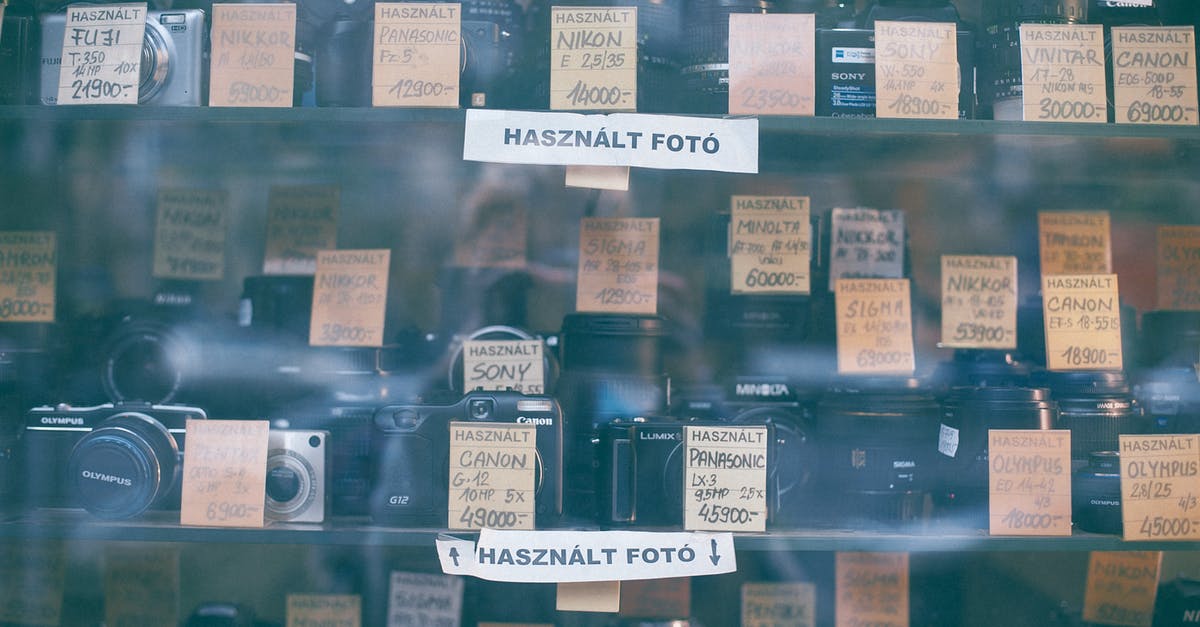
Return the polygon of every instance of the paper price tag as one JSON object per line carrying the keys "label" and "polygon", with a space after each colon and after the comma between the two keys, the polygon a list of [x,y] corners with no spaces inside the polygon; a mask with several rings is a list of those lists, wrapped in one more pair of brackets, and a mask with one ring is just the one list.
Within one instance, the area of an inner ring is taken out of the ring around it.
{"label": "paper price tag", "polygon": [[838,552],[836,556],[836,626],[849,627],[868,624],[881,627],[907,627],[909,623],[909,559],[907,553],[852,553]]}
{"label": "paper price tag", "polygon": [[1084,600],[1083,620],[1092,623],[1138,627],[1151,627],[1161,565],[1162,552],[1124,551],[1120,552],[1090,552]]}
{"label": "paper price tag", "polygon": [[776,583],[758,582],[742,583],[741,594],[741,627],[816,627],[816,590],[814,584],[799,582]]}
{"label": "paper price tag", "polygon": [[576,309],[581,312],[657,313],[657,299],[659,240],[659,218],[583,218],[580,231],[580,255],[577,284]]}
{"label": "paper price tag", "polygon": [[463,599],[464,581],[461,577],[436,574],[429,574],[392,571],[390,577],[390,590],[388,606],[388,627],[404,627],[414,625],[444,625],[448,627],[457,627],[460,623]]}
{"label": "paper price tag", "polygon": [[361,596],[355,595],[293,594],[289,594],[287,598],[286,615],[286,627],[309,627],[316,626],[357,627],[361,626]]}
{"label": "paper price tag", "polygon": [[464,390],[482,389],[487,390],[501,390],[510,389],[527,394],[544,394],[544,346],[542,340],[498,340],[494,341],[468,340],[463,343]]}
{"label": "paper price tag", "polygon": [[336,249],[340,189],[336,186],[314,185],[272,186],[269,193],[267,227],[267,236],[263,270],[264,274],[311,275],[316,272],[316,255],[319,250]]}
{"label": "paper price tag", "polygon": [[56,233],[51,231],[0,231],[0,260],[3,260],[4,270],[0,272],[0,322],[51,322],[55,321],[57,261]]}
{"label": "paper price tag", "polygon": [[551,67],[550,108],[557,110],[637,110],[637,34],[638,16],[636,7],[618,8],[571,8],[551,7]]}
{"label": "paper price tag", "polygon": [[732,196],[728,249],[731,266],[731,292],[738,293],[810,294],[811,237],[809,197]]}
{"label": "paper price tag", "polygon": [[1042,277],[1042,284],[1047,366],[1048,370],[1118,370],[1123,367],[1119,302],[1117,274],[1102,275],[1063,275]]}
{"label": "paper price tag", "polygon": [[1020,47],[1022,66],[1023,104],[1023,119],[1027,121],[1057,121],[1103,123],[1107,122],[1107,105],[1103,25],[1074,25],[1021,23],[1020,28]]}
{"label": "paper price tag", "polygon": [[1111,31],[1115,114],[1117,123],[1193,125],[1198,123],[1196,47],[1194,26],[1180,27],[1113,27]]}
{"label": "paper price tag", "polygon": [[215,3],[212,8],[213,16],[211,36],[211,64],[209,94],[209,106],[256,107],[291,107],[293,103],[296,18],[296,3],[232,4]]}
{"label": "paper price tag", "polygon": [[181,495],[181,524],[188,525],[230,527],[262,527],[264,523],[265,488],[269,422],[264,420],[189,420],[186,424],[187,452],[185,456]]}
{"label": "paper price tag", "polygon": [[460,267],[481,268],[523,268],[527,266],[527,210],[523,202],[507,197],[496,199],[488,198],[475,204],[471,221],[465,228],[460,230],[455,248],[455,265]]}
{"label": "paper price tag", "polygon": [[318,251],[309,342],[314,346],[357,346],[378,347],[382,345],[390,259],[390,250],[384,249],[361,250]]}
{"label": "paper price tag", "polygon": [[877,118],[912,118],[957,119],[959,112],[960,74],[957,59],[957,25],[953,23],[894,21],[875,21],[876,83]]}
{"label": "paper price tag", "polygon": [[0,582],[5,582],[0,588],[0,622],[27,625],[62,625],[61,619],[67,560],[63,546],[55,542],[38,541],[21,543],[8,542],[0,543]]}
{"label": "paper price tag", "polygon": [[878,210],[866,208],[845,209],[836,207],[831,214],[830,281],[842,278],[902,278],[904,274],[905,224],[903,211],[897,210]]}
{"label": "paper price tag", "polygon": [[137,104],[140,80],[140,72],[146,15],[146,3],[94,5],[75,4],[67,6],[56,104],[64,105],[85,104]]}
{"label": "paper price tag", "polygon": [[153,276],[159,278],[201,280],[219,280],[224,277],[226,237],[228,218],[228,193],[222,190],[188,189],[168,189],[159,191],[154,246]]}
{"label": "paper price tag", "polygon": [[957,348],[1002,349],[1017,348],[1017,259],[1010,256],[958,256],[942,255],[941,260],[942,302],[941,338],[943,346]]}
{"label": "paper price tag", "polygon": [[1157,279],[1158,307],[1162,309],[1183,310],[1200,310],[1200,226],[1159,226],[1157,233]]}
{"label": "paper price tag", "polygon": [[611,613],[618,613],[620,606],[622,582],[618,581],[602,581],[600,582],[580,582],[558,583],[556,587],[556,611]]}
{"label": "paper price tag", "polygon": [[1107,274],[1111,272],[1111,251],[1110,216],[1108,211],[1073,211],[1069,212],[1045,211],[1039,213],[1039,250],[1041,275],[1064,274]]}
{"label": "paper price tag", "polygon": [[729,16],[729,113],[733,115],[788,115],[813,116],[815,111],[815,14],[767,15],[734,13]]}
{"label": "paper price tag", "polygon": [[658,579],[621,581],[620,615],[624,617],[651,618],[659,618],[668,619],[691,614],[691,578],[684,577]]}
{"label": "paper price tag", "polygon": [[388,3],[375,4],[374,59],[372,83],[372,102],[374,106],[430,107],[457,107],[460,101],[461,37],[461,5],[457,3]]}
{"label": "paper price tag", "polygon": [[625,166],[566,165],[564,184],[569,187],[575,187],[621,191],[628,191],[630,168]]}
{"label": "paper price tag", "polygon": [[1123,530],[1124,540],[1200,540],[1200,436],[1192,434],[1152,436],[1119,435]]}
{"label": "paper price tag", "polygon": [[911,316],[910,287],[908,279],[839,279],[835,284],[838,372],[842,374],[912,374],[915,368],[915,356]]}
{"label": "paper price tag", "polygon": [[450,422],[450,450],[448,516],[450,529],[478,530],[485,527],[492,529],[534,529],[535,468],[537,460],[536,426],[527,424]]}
{"label": "paper price tag", "polygon": [[136,627],[146,625],[178,625],[180,584],[178,547],[117,544],[105,545],[104,595],[105,625],[115,627]]}
{"label": "paper price tag", "polygon": [[685,529],[692,530],[765,532],[767,514],[766,503],[766,481],[768,430],[764,426],[724,427],[686,426],[685,430],[684,515]]}
{"label": "paper price tag", "polygon": [[1071,485],[1070,432],[1065,430],[1002,430],[990,429],[988,434],[989,476],[989,534],[994,535],[1050,536],[1071,534]]}

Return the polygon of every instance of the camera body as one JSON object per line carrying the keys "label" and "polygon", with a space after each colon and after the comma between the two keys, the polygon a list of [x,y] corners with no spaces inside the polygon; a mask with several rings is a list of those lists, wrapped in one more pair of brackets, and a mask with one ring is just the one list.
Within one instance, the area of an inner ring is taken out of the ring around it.
{"label": "camera body", "polygon": [[31,15],[16,14],[11,7],[3,18],[3,23],[0,29],[0,104],[9,105],[29,104],[36,102],[40,85],[40,78],[37,74],[38,66],[32,57],[38,50],[39,29],[36,18]]}
{"label": "camera body", "polygon": [[[204,82],[208,64],[207,59],[205,14],[202,10],[189,9],[177,11],[148,11],[143,42],[138,104],[173,106],[200,106],[206,93]],[[66,25],[66,15],[62,13],[49,13],[39,16],[41,31],[40,73],[41,77],[40,103],[56,105],[59,86],[62,48]]]}
{"label": "camera body", "polygon": [[554,523],[562,514],[562,488],[563,414],[556,400],[549,396],[523,394],[511,391],[476,391],[446,404],[389,405],[376,410],[373,421],[375,431],[372,445],[370,513],[374,522],[404,526],[446,526],[448,505],[450,422],[535,424],[538,470],[535,500],[536,524],[540,527]]}
{"label": "camera body", "polygon": [[273,429],[269,432],[266,483],[266,497],[265,516],[268,520],[286,522],[322,523],[325,518],[328,498],[327,479],[327,444],[330,434],[326,431],[304,430],[281,430]]}

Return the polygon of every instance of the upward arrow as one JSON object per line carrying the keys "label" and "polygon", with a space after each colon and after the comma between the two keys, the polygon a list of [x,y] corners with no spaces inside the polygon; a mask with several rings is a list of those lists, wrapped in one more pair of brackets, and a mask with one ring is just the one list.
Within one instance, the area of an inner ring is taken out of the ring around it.
{"label": "upward arrow", "polygon": [[710,540],[711,552],[711,560],[713,565],[715,566],[720,562],[720,557],[717,552],[717,541],[714,539]]}
{"label": "upward arrow", "polygon": [[456,547],[451,547],[448,554],[451,558],[455,566],[458,567],[459,565],[458,556],[459,558],[459,553]]}

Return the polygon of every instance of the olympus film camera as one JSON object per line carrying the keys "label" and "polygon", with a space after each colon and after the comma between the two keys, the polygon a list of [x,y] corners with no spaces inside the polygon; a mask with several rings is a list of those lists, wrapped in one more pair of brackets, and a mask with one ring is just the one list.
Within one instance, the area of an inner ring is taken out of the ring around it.
{"label": "olympus film camera", "polygon": [[445,526],[447,521],[449,475],[449,423],[456,422],[533,424],[536,432],[535,510],[537,527],[553,523],[562,514],[562,485],[563,415],[556,400],[549,396],[523,394],[511,391],[474,391],[451,403],[384,406],[375,412],[373,422],[375,431],[372,450],[370,512],[374,522],[406,526]]}
{"label": "olympus film camera", "polygon": [[326,445],[330,434],[325,431],[272,429],[269,433],[266,484],[265,518],[272,521],[320,523],[324,521],[328,494],[326,486]]}
{"label": "olympus film camera", "polygon": [[[143,41],[138,103],[171,106],[197,106],[203,104],[205,72],[207,68],[205,15],[203,11],[191,9],[178,11],[148,11]],[[65,33],[66,15],[62,13],[41,14],[41,52],[40,57],[41,79],[40,100],[42,104],[56,104],[59,87],[62,45]]]}

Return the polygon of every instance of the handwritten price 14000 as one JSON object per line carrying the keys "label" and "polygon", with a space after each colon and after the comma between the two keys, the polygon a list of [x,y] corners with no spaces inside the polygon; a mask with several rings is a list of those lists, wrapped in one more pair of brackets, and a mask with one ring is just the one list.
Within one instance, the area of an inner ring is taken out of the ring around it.
{"label": "handwritten price 14000", "polygon": [[631,93],[616,86],[592,86],[582,81],[577,81],[567,94],[567,98],[573,106],[584,106],[595,105],[599,106],[627,104],[627,100]]}

